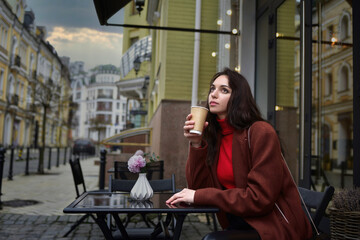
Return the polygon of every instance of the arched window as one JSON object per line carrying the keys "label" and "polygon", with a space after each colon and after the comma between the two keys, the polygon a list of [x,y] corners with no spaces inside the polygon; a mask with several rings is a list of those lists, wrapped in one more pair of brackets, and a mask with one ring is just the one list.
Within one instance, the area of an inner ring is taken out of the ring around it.
{"label": "arched window", "polygon": [[330,161],[331,155],[331,146],[330,144],[331,140],[330,135],[331,137],[331,130],[329,125],[325,124],[323,124],[322,127],[323,128],[322,135],[321,147],[321,151],[323,155],[324,161],[326,162]]}
{"label": "arched window", "polygon": [[4,69],[0,69],[0,95],[1,97],[4,93],[4,89],[3,91],[4,87],[4,85],[3,87],[4,83],[4,79],[3,81],[4,75]]}
{"label": "arched window", "polygon": [[81,86],[82,86],[80,81],[81,80],[77,81],[76,86],[76,94],[75,99],[81,99]]}
{"label": "arched window", "polygon": [[9,113],[8,115],[6,115],[5,119],[4,130],[3,141],[5,146],[7,146],[11,145],[11,138],[12,130],[11,117]]}
{"label": "arched window", "polygon": [[348,66],[347,65],[343,65],[340,69],[339,75],[338,90],[339,92],[348,90],[349,86],[348,87],[349,79],[349,70],[350,70]]}
{"label": "arched window", "polygon": [[332,74],[330,73],[326,75],[325,82],[325,96],[328,96],[332,94],[332,83],[333,85]]}
{"label": "arched window", "polygon": [[350,29],[349,30],[350,24],[350,17],[349,13],[345,12],[344,11],[342,18],[341,16],[340,25],[340,40],[344,40],[349,37]]}
{"label": "arched window", "polygon": [[27,103],[31,103],[32,101],[32,90],[31,86],[28,86],[27,91]]}
{"label": "arched window", "polygon": [[[16,49],[18,44],[17,37],[15,36],[13,36],[12,41],[11,52],[14,57],[15,55]],[[13,60],[14,62],[14,59]]]}
{"label": "arched window", "polygon": [[14,86],[14,79],[12,75],[9,76],[8,85],[8,89],[7,87],[8,91],[8,94],[7,94],[9,97],[13,95],[15,91]]}
{"label": "arched window", "polygon": [[29,67],[29,74],[31,77],[32,71],[32,70],[34,62],[34,55],[32,52],[29,57],[29,64],[30,62]]}

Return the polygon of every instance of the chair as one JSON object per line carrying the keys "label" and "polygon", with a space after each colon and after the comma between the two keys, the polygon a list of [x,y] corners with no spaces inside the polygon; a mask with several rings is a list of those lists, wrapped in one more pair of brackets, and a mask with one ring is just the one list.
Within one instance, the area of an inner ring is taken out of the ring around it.
{"label": "chair", "polygon": [[[119,179],[136,180],[138,177],[137,173],[133,173],[128,170],[128,164],[127,162],[123,162],[115,161],[114,164],[114,175],[115,179]],[[151,180],[156,179],[163,179],[164,165],[164,161],[162,160],[150,163],[147,169],[147,179]]]}
{"label": "chair", "polygon": [[[331,200],[334,193],[334,187],[330,186],[326,187],[324,192],[318,192],[300,187],[298,187],[300,194],[304,201],[306,207],[310,211],[311,218],[315,225],[318,230],[320,225],[320,224],[325,214],[325,211],[328,205]],[[240,230],[229,230],[227,231],[218,231],[210,233],[204,236],[203,240],[213,240],[217,239],[222,240],[241,239],[245,239],[249,240],[253,239],[256,240],[260,239],[260,238],[256,231],[249,231],[245,232]]]}
{"label": "chair", "polygon": [[[79,158],[75,158],[75,160],[70,159],[69,161],[71,168],[72,174],[73,176],[76,193],[76,197],[77,199],[80,195],[79,187],[77,186],[82,185],[83,187],[83,192],[86,192],[86,188],[84,179],[83,174],[80,163]],[[78,221],[73,224],[68,232],[67,231],[63,237],[67,237],[73,230],[85,220],[90,217],[95,221],[95,217],[91,214],[85,214],[85,215],[81,217]],[[101,191],[99,190],[100,191],[95,191],[97,192]]]}
{"label": "chair", "polygon": [[329,231],[325,229],[329,229],[329,223],[325,223],[324,219],[325,211],[328,205],[331,200],[334,193],[334,187],[332,186],[327,186],[324,191],[325,192],[319,192],[307,189],[300,187],[298,187],[300,193],[303,199],[305,204],[309,211],[312,219],[317,229],[318,229],[323,232],[328,233],[329,233]]}

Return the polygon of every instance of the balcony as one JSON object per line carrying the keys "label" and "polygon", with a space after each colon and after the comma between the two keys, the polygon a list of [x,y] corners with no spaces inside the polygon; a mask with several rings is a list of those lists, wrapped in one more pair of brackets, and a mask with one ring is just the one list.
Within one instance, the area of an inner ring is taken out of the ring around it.
{"label": "balcony", "polygon": [[18,55],[13,55],[11,58],[11,70],[14,70],[19,71],[21,67],[21,57]]}
{"label": "balcony", "polygon": [[11,105],[18,106],[19,102],[19,96],[17,94],[13,94],[13,95],[8,96],[8,104]]}
{"label": "balcony", "polygon": [[147,115],[147,111],[146,110],[138,109],[133,109],[135,110],[130,110],[130,114],[133,115]]}
{"label": "balcony", "polygon": [[31,113],[35,113],[36,111],[36,105],[34,103],[28,102],[26,104],[26,110]]}
{"label": "balcony", "polygon": [[111,95],[102,94],[98,94],[97,99],[113,99],[113,96]]}
{"label": "balcony", "polygon": [[151,36],[147,36],[143,38],[134,43],[123,55],[121,59],[120,67],[122,71],[121,72],[121,76],[122,78],[126,76],[134,67],[134,62],[137,57],[139,57],[140,62],[149,61],[151,60],[151,51],[152,43]]}

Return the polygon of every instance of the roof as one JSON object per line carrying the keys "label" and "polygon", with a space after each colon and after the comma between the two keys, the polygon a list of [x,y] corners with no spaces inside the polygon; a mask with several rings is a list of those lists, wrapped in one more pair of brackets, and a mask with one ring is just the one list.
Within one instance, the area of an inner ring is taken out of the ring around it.
{"label": "roof", "polygon": [[[143,127],[139,128],[134,128],[122,131],[120,133],[108,138],[105,139],[100,143],[104,145],[119,146],[151,146],[151,140],[152,128],[146,127]],[[120,142],[124,139],[130,137],[140,135],[144,135],[142,134],[148,135],[148,141],[143,143],[133,142],[134,143],[128,142]]]}

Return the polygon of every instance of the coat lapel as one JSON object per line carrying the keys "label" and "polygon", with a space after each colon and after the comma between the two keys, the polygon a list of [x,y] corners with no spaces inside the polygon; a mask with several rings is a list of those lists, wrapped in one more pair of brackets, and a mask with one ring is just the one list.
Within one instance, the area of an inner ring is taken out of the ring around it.
{"label": "coat lapel", "polygon": [[242,188],[246,187],[247,183],[247,176],[250,170],[250,164],[249,164],[251,160],[249,152],[248,142],[247,135],[247,130],[243,129],[244,130],[235,130],[233,138],[232,156],[233,170],[235,183],[236,187],[240,187]]}

